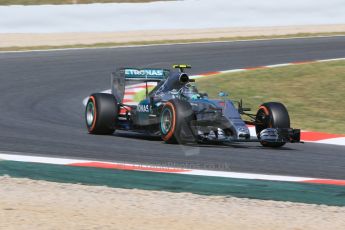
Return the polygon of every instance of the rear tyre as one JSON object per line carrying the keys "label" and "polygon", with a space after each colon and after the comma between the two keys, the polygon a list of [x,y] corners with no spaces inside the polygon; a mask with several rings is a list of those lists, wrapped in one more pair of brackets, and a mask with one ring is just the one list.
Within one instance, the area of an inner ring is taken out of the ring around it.
{"label": "rear tyre", "polygon": [[86,106],[85,113],[85,117],[87,129],[90,134],[111,134],[115,131],[115,127],[118,116],[118,103],[116,99],[112,94],[97,93],[90,96]]}
{"label": "rear tyre", "polygon": [[195,136],[191,128],[190,123],[194,118],[194,114],[191,106],[188,102],[176,99],[174,99],[167,102],[163,108],[160,117],[160,125],[161,137],[166,143],[173,144],[179,143],[182,144],[189,142],[195,142],[196,140]]}
{"label": "rear tyre", "polygon": [[[258,139],[260,136],[260,132],[265,129],[268,128],[290,128],[290,120],[288,112],[286,108],[282,103],[276,102],[269,102],[261,105],[258,110],[256,116],[256,123],[260,123],[255,126],[256,130],[256,132]],[[265,147],[280,147],[286,144],[285,143],[285,142],[274,143],[261,141],[261,145]]]}

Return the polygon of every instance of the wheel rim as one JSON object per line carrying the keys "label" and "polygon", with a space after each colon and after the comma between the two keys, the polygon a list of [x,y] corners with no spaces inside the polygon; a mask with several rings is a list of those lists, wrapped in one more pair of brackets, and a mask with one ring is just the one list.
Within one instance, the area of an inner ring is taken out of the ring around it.
{"label": "wheel rim", "polygon": [[170,130],[172,126],[172,113],[170,109],[166,108],[163,112],[161,118],[161,129],[163,134],[167,134]]}
{"label": "wheel rim", "polygon": [[269,117],[268,116],[263,109],[259,109],[259,110],[256,117],[256,121],[261,123],[259,124],[261,125],[256,125],[256,129],[257,135],[259,135],[261,131],[269,127],[270,126],[266,123],[268,122],[267,120]]}
{"label": "wheel rim", "polygon": [[93,102],[89,102],[87,105],[86,112],[86,118],[87,124],[90,128],[91,127],[94,121],[94,116],[95,110]]}

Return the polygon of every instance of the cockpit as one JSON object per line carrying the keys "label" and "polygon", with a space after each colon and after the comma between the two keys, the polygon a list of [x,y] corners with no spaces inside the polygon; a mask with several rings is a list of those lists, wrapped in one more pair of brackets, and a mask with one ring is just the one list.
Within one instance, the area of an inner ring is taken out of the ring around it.
{"label": "cockpit", "polygon": [[181,94],[186,97],[190,99],[200,99],[201,97],[195,84],[188,83],[184,85],[180,90]]}

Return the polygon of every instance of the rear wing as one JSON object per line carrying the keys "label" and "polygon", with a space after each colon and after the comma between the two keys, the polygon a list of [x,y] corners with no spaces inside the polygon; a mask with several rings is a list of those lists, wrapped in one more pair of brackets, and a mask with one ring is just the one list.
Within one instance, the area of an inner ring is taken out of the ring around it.
{"label": "rear wing", "polygon": [[[165,69],[145,68],[141,69],[135,68],[121,68],[115,71],[117,72],[112,73],[111,80],[111,91],[113,95],[114,95],[118,102],[122,102],[124,97],[126,85],[131,85],[135,82],[140,83],[140,82],[144,83],[151,82],[158,82],[166,80],[170,74],[170,70]],[[129,83],[131,80],[133,83]]]}
{"label": "rear wing", "polygon": [[146,81],[160,81],[164,80],[168,77],[170,72],[169,70],[161,69],[157,69],[147,68],[143,69],[127,68],[122,69],[122,70],[124,73],[125,80]]}

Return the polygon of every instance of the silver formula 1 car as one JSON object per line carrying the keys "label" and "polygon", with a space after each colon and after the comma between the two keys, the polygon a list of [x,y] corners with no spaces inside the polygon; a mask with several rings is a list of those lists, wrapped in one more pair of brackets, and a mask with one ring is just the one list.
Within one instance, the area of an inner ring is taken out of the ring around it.
{"label": "silver formula 1 car", "polygon": [[[286,143],[300,142],[300,130],[290,128],[290,120],[288,112],[285,106],[278,102],[263,103],[255,114],[249,114],[250,109],[242,107],[242,101],[236,102],[227,98],[227,94],[221,91],[219,95],[220,99],[210,99],[207,94],[198,92],[194,79],[191,79],[184,70],[191,67],[187,65],[174,65],[180,71],[175,71],[164,69],[151,69],[121,68],[112,74],[111,94],[97,93],[91,95],[87,103],[85,113],[86,124],[89,134],[111,134],[116,130],[125,130],[139,132],[154,136],[159,135],[167,143],[208,143],[259,142],[266,147],[281,147]],[[128,103],[124,99],[125,91],[138,82],[142,82],[140,86],[145,90],[145,98],[136,104]],[[251,137],[248,125],[255,126],[256,137]],[[149,85],[153,83],[157,85],[149,92]]]}

